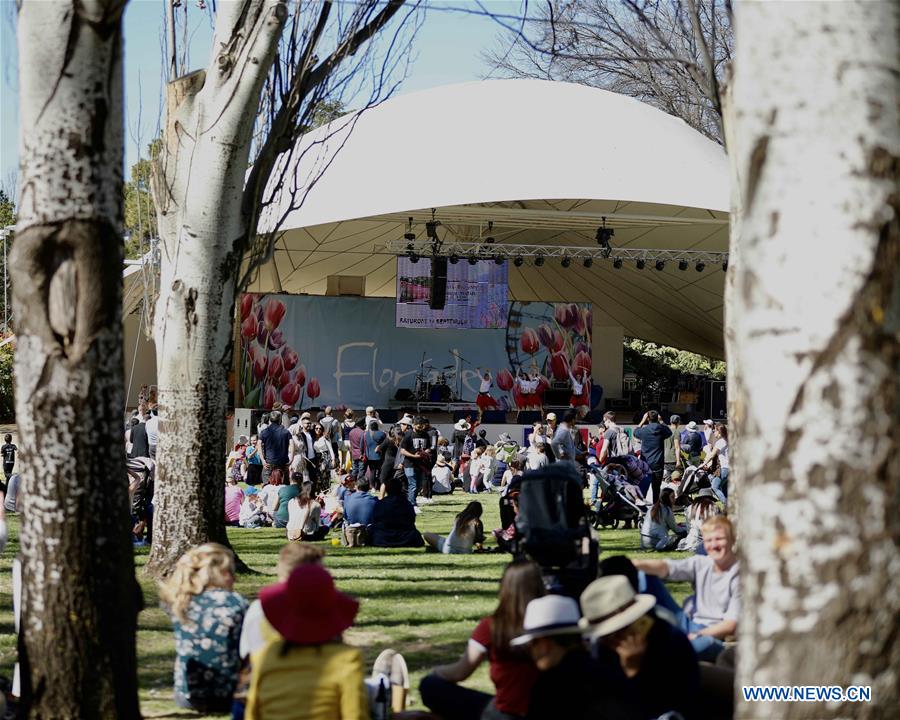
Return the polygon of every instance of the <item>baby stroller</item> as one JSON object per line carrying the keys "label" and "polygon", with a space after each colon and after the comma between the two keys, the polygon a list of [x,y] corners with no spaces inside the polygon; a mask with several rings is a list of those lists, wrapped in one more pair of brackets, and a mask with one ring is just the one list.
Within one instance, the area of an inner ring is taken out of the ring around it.
{"label": "baby stroller", "polygon": [[592,538],[587,509],[583,500],[581,477],[575,467],[567,463],[557,463],[539,470],[527,472],[522,477],[518,493],[519,512],[515,519],[515,536],[509,546],[514,555],[531,559],[540,566],[545,584],[550,592],[578,598],[587,585],[597,577],[598,555],[598,543]]}
{"label": "baby stroller", "polygon": [[588,471],[596,474],[601,490],[601,495],[593,508],[589,512],[591,524],[597,530],[605,527],[618,528],[620,523],[624,523],[626,528],[633,525],[638,528],[646,510],[646,505],[639,487],[629,482],[620,474],[616,472],[608,472],[600,468],[592,468]]}

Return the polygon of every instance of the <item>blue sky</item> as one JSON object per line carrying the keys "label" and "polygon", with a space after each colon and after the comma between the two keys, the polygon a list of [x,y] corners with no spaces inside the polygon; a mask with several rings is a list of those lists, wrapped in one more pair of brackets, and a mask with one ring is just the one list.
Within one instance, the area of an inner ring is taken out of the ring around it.
{"label": "blue sky", "polygon": [[[480,79],[490,71],[481,60],[481,52],[497,45],[502,28],[492,19],[458,10],[479,10],[475,2],[430,0],[428,14],[414,44],[408,76],[399,89],[400,94],[446,84]],[[160,122],[161,40],[164,0],[131,0],[125,14],[126,128],[126,167],[137,159],[137,138],[145,149]],[[0,93],[0,184],[17,168],[18,98],[16,79],[15,0],[0,0]],[[191,3],[189,16],[195,18],[192,23],[191,68],[203,67],[208,58],[211,32],[207,15],[195,8],[195,0],[182,0]],[[519,0],[486,0],[482,4],[493,12],[519,15],[523,5]]]}

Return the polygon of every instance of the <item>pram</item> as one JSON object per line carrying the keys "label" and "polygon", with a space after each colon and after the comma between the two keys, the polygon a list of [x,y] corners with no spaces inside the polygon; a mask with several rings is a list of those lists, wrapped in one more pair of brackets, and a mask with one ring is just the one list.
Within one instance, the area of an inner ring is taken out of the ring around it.
{"label": "pram", "polygon": [[621,474],[614,472],[607,472],[605,468],[594,467],[589,469],[590,473],[596,475],[601,491],[601,495],[589,513],[591,525],[598,530],[603,527],[619,528],[620,523],[624,522],[626,527],[633,523],[635,527],[639,526],[646,511],[646,505],[639,487],[631,483]]}
{"label": "pram", "polygon": [[[581,478],[575,467],[565,463],[558,463],[538,470],[525,473],[516,488],[506,493],[507,499],[513,493],[518,493],[518,514],[514,520],[515,534],[506,546],[515,556],[529,558],[540,566],[546,587],[550,592],[578,598],[581,592],[597,577],[598,555],[598,542],[592,538],[587,510],[583,498]],[[511,508],[501,505],[501,519]]]}

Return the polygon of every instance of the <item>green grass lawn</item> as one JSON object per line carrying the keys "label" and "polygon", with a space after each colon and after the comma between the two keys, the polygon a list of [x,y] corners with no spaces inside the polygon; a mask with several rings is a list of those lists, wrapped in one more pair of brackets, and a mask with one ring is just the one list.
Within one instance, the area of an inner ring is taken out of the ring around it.
{"label": "green grass lawn", "polygon": [[[404,653],[412,676],[411,706],[420,706],[417,690],[419,680],[436,664],[450,661],[460,654],[479,619],[495,608],[498,582],[509,556],[497,553],[446,556],[415,549],[354,548],[332,547],[329,541],[322,543],[327,546],[326,564],[340,589],[361,599],[361,608],[354,627],[345,634],[345,641],[362,648],[369,663],[387,646]],[[176,708],[170,697],[174,656],[171,622],[160,608],[156,586],[143,573],[149,549],[136,548],[135,560],[147,607],[139,616],[138,656],[141,705],[146,717],[188,717],[192,714]],[[236,590],[253,599],[261,587],[275,581],[274,568],[278,551],[286,541],[284,530],[245,530],[236,528],[229,531],[230,543],[252,571],[238,576]],[[15,655],[11,591],[11,561],[18,549],[19,517],[8,515],[10,541],[0,561],[0,674],[11,678]],[[472,497],[458,493],[425,507],[417,522],[420,530],[447,534],[455,516]],[[599,534],[602,555],[641,555],[637,530],[602,530]],[[498,496],[481,494],[478,499],[484,504],[484,527],[488,530],[499,526]],[[487,691],[492,691],[485,664],[466,684]],[[687,585],[672,585],[673,594],[680,601],[687,593]]]}

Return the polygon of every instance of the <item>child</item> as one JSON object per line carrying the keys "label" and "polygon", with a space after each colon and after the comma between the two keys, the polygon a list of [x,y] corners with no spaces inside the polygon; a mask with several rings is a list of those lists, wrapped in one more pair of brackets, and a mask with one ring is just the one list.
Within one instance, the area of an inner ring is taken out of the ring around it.
{"label": "child", "polygon": [[249,486],[244,494],[244,500],[240,507],[239,520],[240,527],[247,528],[257,528],[269,525],[270,523],[266,506],[260,497],[257,488]]}

